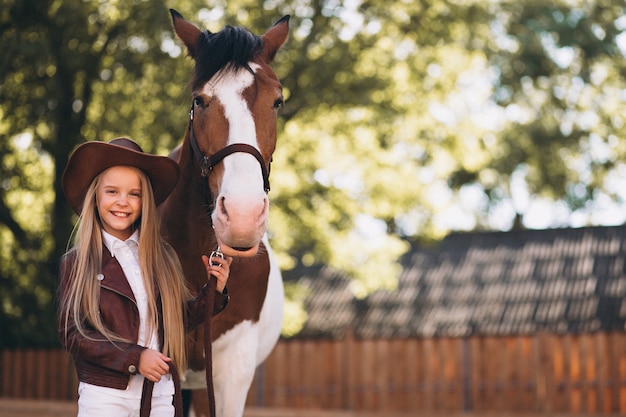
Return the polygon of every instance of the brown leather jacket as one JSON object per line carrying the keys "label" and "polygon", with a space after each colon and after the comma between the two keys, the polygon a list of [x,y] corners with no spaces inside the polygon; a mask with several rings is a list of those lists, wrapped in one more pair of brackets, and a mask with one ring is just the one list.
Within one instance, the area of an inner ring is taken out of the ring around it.
{"label": "brown leather jacket", "polygon": [[[101,287],[99,304],[101,317],[105,326],[123,338],[135,342],[131,343],[119,342],[111,343],[100,333],[86,325],[89,338],[82,336],[74,325],[71,316],[66,328],[59,314],[58,333],[62,344],[72,355],[79,380],[90,384],[119,389],[126,389],[131,375],[138,373],[140,353],[146,348],[136,344],[139,332],[139,314],[132,290],[118,261],[104,247],[101,273],[105,276],[101,281]],[[204,314],[208,300],[207,284],[200,291],[197,297],[188,301],[186,328],[191,331],[205,320]],[[72,263],[75,258],[70,254],[63,257],[60,270],[59,298],[63,295],[66,288]],[[215,292],[213,316],[223,310],[228,302],[227,290],[223,293]],[[159,344],[163,346],[162,314],[159,295],[158,299],[159,313]]]}

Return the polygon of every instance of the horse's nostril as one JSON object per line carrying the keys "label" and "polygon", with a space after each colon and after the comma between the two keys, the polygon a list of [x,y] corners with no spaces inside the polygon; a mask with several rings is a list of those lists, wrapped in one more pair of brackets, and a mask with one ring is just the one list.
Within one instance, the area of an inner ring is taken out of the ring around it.
{"label": "horse's nostril", "polygon": [[228,213],[225,202],[225,198],[226,197],[222,196],[219,201],[219,202],[218,206],[220,211],[223,216],[228,216]]}

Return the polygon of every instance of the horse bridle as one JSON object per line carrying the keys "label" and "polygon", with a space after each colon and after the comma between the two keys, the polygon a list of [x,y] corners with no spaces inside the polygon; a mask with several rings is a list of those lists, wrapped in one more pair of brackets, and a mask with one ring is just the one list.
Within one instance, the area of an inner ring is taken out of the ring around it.
{"label": "horse bridle", "polygon": [[237,152],[247,153],[255,157],[260,165],[263,178],[263,186],[266,194],[270,191],[269,175],[270,171],[266,168],[265,163],[261,154],[256,148],[248,144],[240,143],[231,144],[221,149],[209,157],[201,150],[195,136],[193,127],[194,115],[194,104],[192,103],[189,114],[190,115],[189,132],[192,151],[200,166],[200,173],[203,178],[207,178],[214,167],[222,161],[226,157]]}
{"label": "horse bridle", "polygon": [[[266,193],[270,192],[269,175],[269,170],[266,166],[261,153],[253,146],[247,144],[239,143],[228,145],[215,153],[209,157],[200,148],[195,135],[193,126],[194,116],[194,105],[193,101],[190,110],[189,134],[192,156],[195,157],[199,164],[201,177],[207,179],[210,173],[216,165],[220,163],[224,158],[234,153],[241,152],[250,154],[260,163],[263,180],[263,186]],[[209,410],[209,417],[215,417],[215,399],[213,382],[212,377],[212,351],[211,320],[214,302],[214,295],[216,284],[216,278],[209,280],[209,295],[205,314],[204,331],[205,375],[206,379]],[[208,181],[205,181],[205,202],[207,210],[210,212],[214,203]],[[219,247],[213,252],[211,256],[216,253],[221,254]]]}

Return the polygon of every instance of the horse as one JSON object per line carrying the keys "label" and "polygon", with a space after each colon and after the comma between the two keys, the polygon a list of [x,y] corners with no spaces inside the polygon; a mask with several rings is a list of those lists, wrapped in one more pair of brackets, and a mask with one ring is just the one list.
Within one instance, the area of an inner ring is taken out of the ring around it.
{"label": "horse", "polygon": [[[252,383],[257,366],[267,358],[278,340],[282,323],[284,292],[281,274],[268,242],[266,230],[269,207],[268,199],[270,162],[276,145],[278,113],[283,103],[282,86],[270,65],[287,38],[289,16],[284,16],[260,37],[241,27],[226,26],[219,32],[202,31],[175,10],[170,10],[175,33],[185,46],[195,65],[191,82],[191,107],[187,130],[182,141],[169,155],[181,168],[181,180],[168,198],[159,208],[162,234],[179,256],[190,290],[197,292],[206,282],[206,274],[200,257],[218,248],[224,254],[234,257],[227,287],[230,299],[225,310],[213,318],[210,328],[216,415],[220,417],[242,417],[248,391]],[[203,329],[199,328],[190,333],[188,340],[189,371],[182,388],[193,389],[192,405],[197,416],[207,412],[197,410],[206,407],[206,384],[204,377]]]}

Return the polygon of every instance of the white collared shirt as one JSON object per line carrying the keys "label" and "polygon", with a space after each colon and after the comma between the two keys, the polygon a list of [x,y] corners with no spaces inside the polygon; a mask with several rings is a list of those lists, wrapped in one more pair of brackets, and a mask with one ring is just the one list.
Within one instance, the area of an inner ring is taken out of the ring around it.
{"label": "white collared shirt", "polygon": [[135,298],[139,313],[140,324],[137,344],[158,350],[158,341],[153,331],[151,340],[147,341],[147,330],[148,300],[140,269],[138,253],[138,243],[139,234],[136,230],[125,242],[103,231],[103,239],[104,243],[111,253],[121,266]]}
{"label": "white collared shirt", "polygon": [[[133,292],[139,313],[140,324],[137,344],[156,350],[160,350],[157,331],[151,332],[150,340],[146,340],[148,336],[147,328],[148,302],[146,290],[144,285],[140,268],[138,254],[139,234],[136,230],[125,242],[102,230],[103,242],[113,257],[117,259]],[[128,388],[124,391],[103,387],[96,388],[104,390],[110,394],[126,398],[141,398],[144,377],[139,374],[131,375]],[[168,395],[174,395],[174,385],[169,373],[154,385],[153,396]]]}

